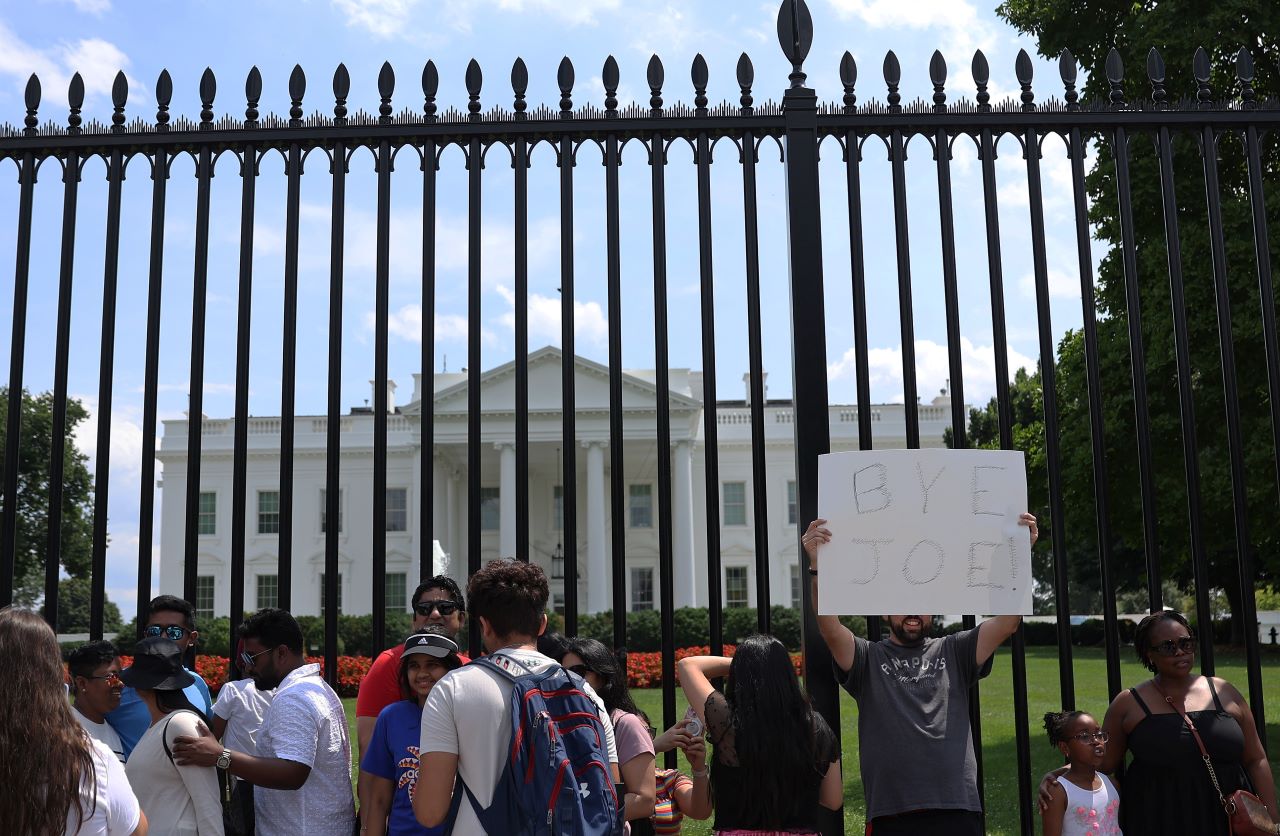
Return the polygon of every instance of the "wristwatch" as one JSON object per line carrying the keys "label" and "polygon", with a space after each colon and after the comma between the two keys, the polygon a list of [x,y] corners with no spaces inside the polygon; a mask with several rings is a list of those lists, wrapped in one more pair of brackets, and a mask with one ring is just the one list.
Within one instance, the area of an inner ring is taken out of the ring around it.
{"label": "wristwatch", "polygon": [[224,749],[215,762],[218,769],[227,770],[231,764],[232,754],[230,750]]}

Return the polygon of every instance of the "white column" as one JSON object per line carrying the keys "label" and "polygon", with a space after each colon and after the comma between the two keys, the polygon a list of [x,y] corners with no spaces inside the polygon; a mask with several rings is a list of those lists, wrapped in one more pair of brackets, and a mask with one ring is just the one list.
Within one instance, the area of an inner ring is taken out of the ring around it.
{"label": "white column", "polygon": [[514,444],[502,442],[494,445],[500,451],[500,556],[504,558],[516,557],[516,457]]}
{"label": "white column", "polygon": [[461,586],[465,586],[466,574],[461,539],[458,535],[458,509],[456,480],[451,467],[446,464],[443,479],[445,486],[445,522],[446,538],[442,545],[449,557],[450,575]]}
{"label": "white column", "polygon": [[[609,569],[606,547],[605,518],[605,501],[603,443],[586,441],[583,445],[587,450],[587,566],[588,590],[586,612],[590,614],[600,612],[609,608],[611,599],[609,581]],[[614,520],[614,525],[622,523]]]}
{"label": "white column", "polygon": [[[447,482],[446,467],[440,456],[437,454],[432,456],[432,523],[430,527],[431,539],[440,541],[442,547],[446,552],[450,552],[451,547],[448,541],[448,507],[446,498]],[[432,549],[432,542],[423,543],[423,548]]]}
{"label": "white column", "polygon": [[679,441],[675,448],[675,465],[673,475],[673,554],[675,607],[696,606],[697,577],[694,559],[692,454],[690,441]]}

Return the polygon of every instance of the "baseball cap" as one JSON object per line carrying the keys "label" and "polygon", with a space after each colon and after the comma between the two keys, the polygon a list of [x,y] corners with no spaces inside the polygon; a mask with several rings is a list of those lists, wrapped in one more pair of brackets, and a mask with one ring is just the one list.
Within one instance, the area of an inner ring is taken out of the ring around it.
{"label": "baseball cap", "polygon": [[404,644],[403,656],[407,657],[415,654],[425,654],[440,660],[451,669],[461,667],[461,661],[458,657],[459,647],[454,641],[445,636],[432,633],[415,633],[407,638]]}

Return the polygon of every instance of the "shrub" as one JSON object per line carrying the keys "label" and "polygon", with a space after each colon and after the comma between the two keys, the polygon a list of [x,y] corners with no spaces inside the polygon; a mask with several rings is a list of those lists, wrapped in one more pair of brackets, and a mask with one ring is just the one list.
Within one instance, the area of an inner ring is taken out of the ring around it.
{"label": "shrub", "polygon": [[1052,646],[1057,644],[1057,626],[1055,622],[1024,622],[1026,645],[1031,646]]}
{"label": "shrub", "polygon": [[1077,625],[1072,625],[1072,643],[1081,646],[1098,646],[1104,642],[1105,632],[1105,622],[1100,619],[1089,618]]}

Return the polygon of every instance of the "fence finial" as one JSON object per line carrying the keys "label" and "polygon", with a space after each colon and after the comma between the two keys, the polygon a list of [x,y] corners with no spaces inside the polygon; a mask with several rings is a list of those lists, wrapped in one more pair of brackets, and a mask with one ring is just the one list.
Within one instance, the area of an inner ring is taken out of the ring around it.
{"label": "fence finial", "polygon": [[295,64],[289,79],[288,88],[291,101],[290,113],[290,127],[301,127],[303,114],[302,103],[306,87],[306,80],[304,72],[299,64]]}
{"label": "fence finial", "polygon": [[348,111],[346,105],[350,91],[350,79],[349,72],[344,63],[340,63],[335,70],[332,86],[335,99],[334,114],[334,124],[343,125],[347,124],[347,117]]}
{"label": "fence finial", "polygon": [[940,50],[935,50],[930,58],[929,72],[934,91],[933,96],[933,111],[940,113],[946,111],[946,102],[945,83],[947,76],[947,66],[946,61]]}
{"label": "fence finial", "polygon": [[1207,51],[1202,47],[1198,47],[1193,58],[1193,75],[1197,83],[1197,94],[1198,108],[1203,110],[1212,108],[1213,104],[1212,97],[1212,91],[1209,83],[1211,76],[1211,64]]}
{"label": "fence finial", "polygon": [[211,68],[206,67],[199,82],[199,93],[201,101],[200,124],[200,130],[210,130],[213,126],[213,103],[216,93],[216,80]]}
{"label": "fence finial", "polygon": [[754,113],[752,91],[752,86],[754,82],[754,69],[751,59],[744,51],[739,57],[736,68],[736,76],[740,91],[740,113],[745,116]]}
{"label": "fence finial", "polygon": [[527,119],[527,103],[525,99],[529,79],[527,67],[522,58],[517,57],[511,71],[511,82],[514,96],[513,107],[516,119],[522,121]]}
{"label": "fence finial", "polygon": [[901,69],[899,61],[895,53],[891,49],[886,55],[883,64],[883,74],[888,90],[887,100],[890,113],[901,113],[901,96],[898,91],[901,75]]}
{"label": "fence finial", "polygon": [[68,118],[68,133],[73,135],[81,133],[81,125],[82,121],[81,114],[85,93],[84,83],[80,73],[76,71],[69,83],[68,94],[69,113]]}
{"label": "fence finial", "polygon": [[991,110],[990,95],[988,88],[990,73],[988,60],[982,50],[976,50],[971,63],[971,72],[976,88],[977,109],[981,112],[987,112]]}
{"label": "fence finial", "polygon": [[1256,108],[1256,95],[1252,85],[1255,74],[1254,62],[1250,53],[1245,48],[1241,48],[1237,55],[1236,66],[1236,74],[1239,82],[1241,103],[1242,108],[1246,110],[1252,110]]}
{"label": "fence finial", "polygon": [[784,55],[792,65],[792,71],[789,76],[792,89],[803,88],[807,77],[803,70],[803,63],[809,52],[813,41],[813,23],[811,15],[804,0],[783,0],[778,14],[777,28],[780,45]]}
{"label": "fence finial", "polygon": [[247,127],[257,127],[259,116],[258,106],[262,90],[262,77],[258,68],[253,66],[247,76],[245,86],[246,106],[245,119]]}
{"label": "fence finial", "polygon": [[651,96],[650,101],[651,115],[656,116],[660,115],[663,108],[662,89],[665,74],[663,65],[659,56],[653,54],[647,66],[647,81],[650,88]]}
{"label": "fence finial", "polygon": [[1165,82],[1166,69],[1164,60],[1156,48],[1152,47],[1147,54],[1146,69],[1152,88],[1152,100],[1156,109],[1163,109],[1165,105],[1167,96],[1164,82]]}
{"label": "fence finial", "polygon": [[29,78],[24,91],[24,99],[26,110],[24,121],[24,135],[34,135],[37,131],[38,120],[37,113],[41,98],[41,85],[37,76],[33,73]]}
{"label": "fence finial", "polygon": [[432,60],[428,60],[424,68],[421,79],[421,84],[424,96],[424,108],[425,120],[429,123],[436,121],[437,106],[435,101],[438,90],[439,78],[437,69]]}
{"label": "fence finial", "polygon": [[606,116],[612,118],[617,116],[617,108],[618,102],[616,96],[620,80],[620,72],[616,59],[610,54],[606,59],[602,72],[602,82],[605,89],[605,100]]}
{"label": "fence finial", "polygon": [[168,122],[170,118],[169,109],[173,91],[172,79],[167,69],[162,69],[156,84],[156,98],[157,102],[156,123],[156,131],[163,132],[168,130]]}
{"label": "fence finial", "polygon": [[855,88],[857,77],[857,67],[855,59],[850,52],[846,50],[841,59],[839,67],[839,76],[844,90],[843,101],[843,109],[846,114],[856,112],[856,99]]}
{"label": "fence finial", "polygon": [[480,121],[481,104],[479,99],[483,80],[481,69],[476,59],[472,58],[469,62],[464,77],[469,99],[468,103],[469,121],[475,122]]}
{"label": "fence finial", "polygon": [[709,69],[703,54],[697,53],[694,58],[691,69],[691,79],[695,89],[695,95],[694,104],[698,115],[706,115],[708,101],[706,90],[709,80]]}
{"label": "fence finial", "polygon": [[1015,62],[1015,72],[1021,88],[1022,111],[1032,111],[1036,109],[1032,87],[1034,67],[1030,57],[1025,49],[1020,49]]}
{"label": "fence finial", "polygon": [[113,104],[112,125],[112,130],[115,134],[124,132],[125,112],[124,114],[128,91],[128,84],[127,79],[123,71],[118,71],[113,83],[111,95]]}
{"label": "fence finial", "polygon": [[395,80],[394,70],[389,61],[384,61],[379,73],[377,81],[380,98],[379,115],[379,124],[387,124],[391,122],[392,107],[391,102],[394,90]]}
{"label": "fence finial", "polygon": [[1109,101],[1113,108],[1122,108],[1126,106],[1126,101],[1123,86],[1124,74],[1123,61],[1118,51],[1113,46],[1108,53],[1105,63],[1105,70],[1110,88]]}
{"label": "fence finial", "polygon": [[1079,110],[1078,100],[1079,95],[1076,89],[1077,69],[1074,57],[1070,50],[1064,48],[1059,57],[1059,71],[1064,87],[1064,98],[1068,110]]}
{"label": "fence finial", "polygon": [[572,115],[572,92],[575,76],[573,65],[566,55],[559,64],[557,72],[557,83],[561,94],[560,105],[560,119],[570,119]]}

